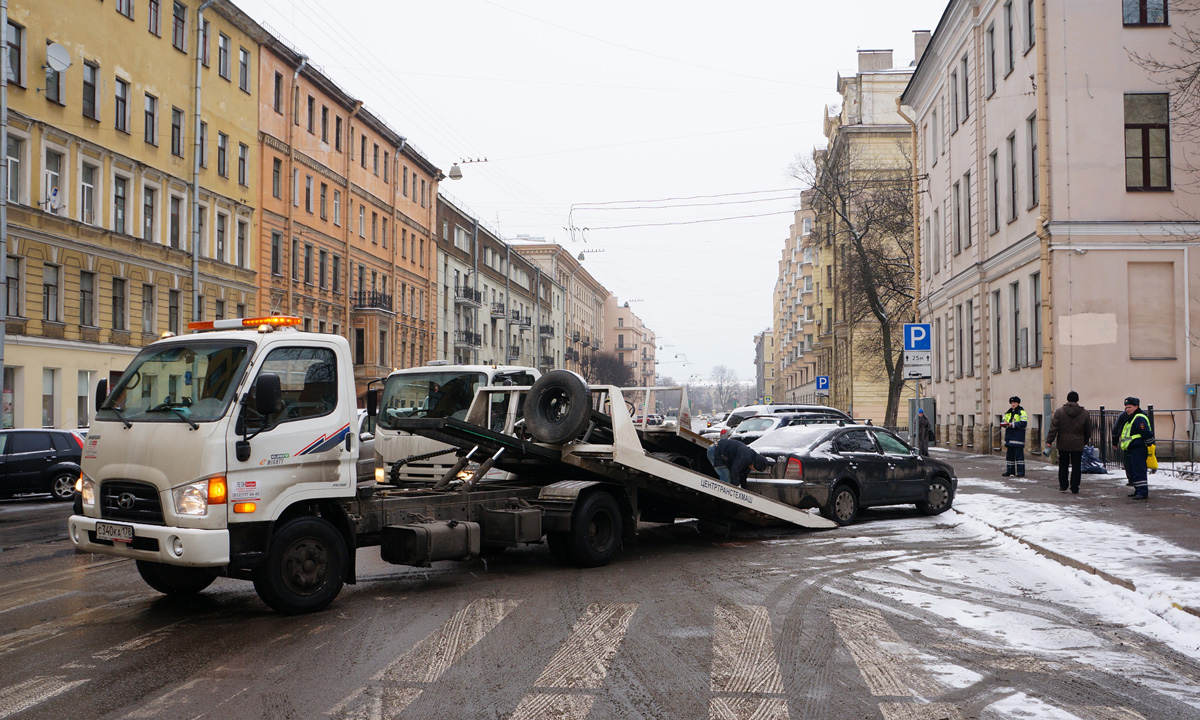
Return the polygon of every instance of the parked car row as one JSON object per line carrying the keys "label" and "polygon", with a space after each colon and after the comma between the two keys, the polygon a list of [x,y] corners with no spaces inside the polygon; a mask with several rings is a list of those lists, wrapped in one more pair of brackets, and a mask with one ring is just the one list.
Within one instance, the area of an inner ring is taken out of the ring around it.
{"label": "parked car row", "polygon": [[783,413],[812,413],[849,422],[854,422],[852,418],[843,411],[828,406],[799,404],[773,404],[769,405],[753,405],[735,409],[720,423],[712,425],[702,431],[701,435],[714,441],[726,437],[732,432],[744,421],[752,417],[763,415],[773,415]]}
{"label": "parked car row", "polygon": [[0,498],[8,498],[18,494],[39,493],[50,493],[55,500],[65,501],[73,499],[75,483],[79,476],[86,430],[22,429],[0,430]]}

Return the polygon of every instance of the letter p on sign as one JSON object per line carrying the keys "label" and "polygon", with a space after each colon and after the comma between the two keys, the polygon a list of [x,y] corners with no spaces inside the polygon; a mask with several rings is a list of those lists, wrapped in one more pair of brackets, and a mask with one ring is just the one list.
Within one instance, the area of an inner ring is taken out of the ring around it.
{"label": "letter p on sign", "polygon": [[904,325],[904,350],[909,351],[931,351],[931,324],[926,324],[909,323]]}

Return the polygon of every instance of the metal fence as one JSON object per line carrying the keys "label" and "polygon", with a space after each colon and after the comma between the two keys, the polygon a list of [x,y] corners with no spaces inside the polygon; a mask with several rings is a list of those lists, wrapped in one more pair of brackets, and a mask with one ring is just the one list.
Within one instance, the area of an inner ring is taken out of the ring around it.
{"label": "metal fence", "polygon": [[[1170,463],[1170,467],[1161,467],[1162,470],[1190,476],[1200,475],[1200,441],[1195,437],[1200,429],[1200,409],[1156,409],[1152,404],[1142,409],[1150,419],[1155,438],[1156,455],[1160,462]],[[1090,443],[1095,446],[1101,461],[1107,466],[1117,468],[1122,467],[1124,458],[1120,449],[1112,445],[1114,425],[1124,409],[1107,409],[1102,406],[1098,410],[1090,411],[1094,429]]]}

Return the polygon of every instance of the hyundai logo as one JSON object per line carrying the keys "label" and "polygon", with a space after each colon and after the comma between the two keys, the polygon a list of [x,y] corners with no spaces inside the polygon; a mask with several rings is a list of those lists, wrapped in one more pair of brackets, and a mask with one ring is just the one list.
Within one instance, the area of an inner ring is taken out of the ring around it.
{"label": "hyundai logo", "polygon": [[125,492],[120,495],[117,500],[117,506],[124,510],[132,510],[135,506],[137,498],[133,493]]}

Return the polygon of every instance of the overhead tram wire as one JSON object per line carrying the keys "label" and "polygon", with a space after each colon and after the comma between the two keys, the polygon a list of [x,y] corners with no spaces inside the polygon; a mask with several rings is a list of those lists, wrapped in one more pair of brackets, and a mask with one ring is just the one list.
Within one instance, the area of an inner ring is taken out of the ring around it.
{"label": "overhead tram wire", "polygon": [[[433,126],[428,126],[418,117],[412,117],[386,97],[380,96],[385,104],[402,117],[408,119],[417,129],[425,131],[430,137],[437,137],[450,148],[455,146],[466,147],[469,154],[484,155],[438,114],[404,83],[392,79],[381,83],[385,93],[394,93],[397,100],[403,101],[404,97],[394,89],[398,86],[408,94],[410,103],[415,106],[424,106],[426,112],[438,122]],[[372,52],[368,57],[354,49],[361,46],[335,16],[331,15],[320,5],[301,0],[307,6],[324,14],[332,25],[331,29],[343,39],[342,49],[354,55],[367,66],[378,79],[386,80],[376,68],[383,63]],[[557,216],[562,214],[553,205],[497,167],[496,172],[510,185],[496,184],[502,189],[516,197],[529,197],[544,208],[546,216]],[[314,43],[318,47],[323,47],[321,43],[292,22],[292,26],[295,31]],[[286,17],[267,0],[263,1],[281,17]],[[441,132],[441,127],[456,135],[457,139]]]}
{"label": "overhead tram wire", "polygon": [[672,197],[659,199],[646,199],[611,201],[606,201],[591,203],[576,203],[575,207],[595,206],[637,202],[666,202],[680,200],[688,200],[714,198],[729,197],[758,194],[764,194],[782,192],[796,192],[796,188],[782,188],[778,189],[747,191],[701,195]]}

